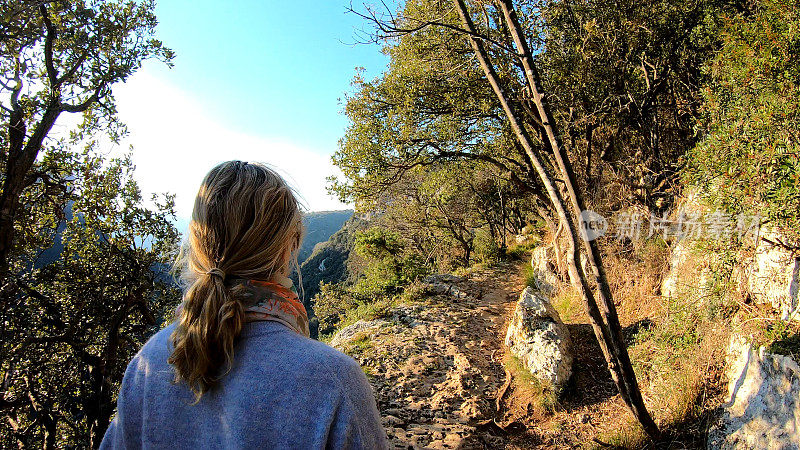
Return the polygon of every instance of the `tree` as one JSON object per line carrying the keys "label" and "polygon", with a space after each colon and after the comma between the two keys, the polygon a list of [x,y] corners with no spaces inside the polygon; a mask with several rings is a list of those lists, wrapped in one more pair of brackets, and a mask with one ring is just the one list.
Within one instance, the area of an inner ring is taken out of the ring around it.
{"label": "tree", "polygon": [[401,180],[386,187],[374,201],[374,209],[381,212],[380,222],[413,243],[415,250],[431,264],[435,264],[443,270],[451,269],[454,265],[468,266],[472,260],[476,242],[476,230],[487,228],[499,245],[502,240],[499,230],[504,212],[498,213],[498,190],[495,173],[488,168],[484,172],[480,168],[482,164],[471,161],[439,161],[430,165],[416,167],[406,172]]}
{"label": "tree", "polygon": [[125,81],[146,60],[154,58],[169,62],[174,54],[153,36],[156,23],[153,0],[136,1],[128,0],[20,0],[0,3],[0,36],[2,43],[0,66],[0,85],[4,93],[0,107],[0,120],[5,131],[0,138],[0,168],[2,172],[0,199],[0,278],[6,274],[16,235],[14,224],[21,207],[20,196],[34,183],[40,182],[48,175],[32,173],[32,169],[55,123],[63,113],[83,113],[83,123],[73,138],[79,139],[104,129],[114,142],[125,132],[117,117],[111,88],[116,83]]}
{"label": "tree", "polygon": [[694,126],[699,116],[701,86],[703,82],[702,66],[718,46],[716,17],[723,2],[712,0],[674,0],[618,1],[613,4],[583,0],[564,0],[551,2],[535,2],[542,6],[541,20],[546,23],[546,31],[540,39],[531,42],[555,118],[562,126],[565,145],[574,162],[579,182],[596,206],[635,202],[656,210],[668,207],[674,191],[683,155],[696,141]]}
{"label": "tree", "polygon": [[[149,58],[170,62],[173,55],[153,35],[156,24],[153,1],[43,0],[0,2],[0,118],[3,128],[0,138],[0,383],[0,447],[97,447],[114,411],[116,392],[128,359],[169,315],[180,294],[165,272],[178,244],[171,197],[153,198],[153,207],[147,208],[132,177],[133,167],[129,158],[108,161],[94,154],[99,132],[115,143],[127,132],[117,117],[111,86],[124,81]],[[51,137],[51,132],[64,113],[80,114],[80,123],[67,135]]]}
{"label": "tree", "polygon": [[[172,197],[154,198],[155,210],[144,208],[138,188],[132,178],[132,165],[129,159],[107,161],[89,152],[82,154],[48,151],[41,165],[57,163],[63,173],[71,174],[69,189],[60,197],[46,195],[44,188],[27,189],[21,200],[26,215],[18,239],[26,243],[18,260],[26,263],[23,271],[16,265],[4,290],[5,306],[0,312],[0,379],[2,383],[0,390],[0,447],[97,448],[114,412],[117,391],[127,364],[137,350],[171,315],[181,295],[166,270],[175,256],[179,235],[172,222],[174,218]],[[59,219],[48,206],[64,212]],[[47,196],[52,206],[40,200]]]}
{"label": "tree", "polygon": [[[628,355],[596,242],[584,241],[583,249],[589,262],[585,268],[580,259],[581,213],[586,207],[553,115],[544,99],[542,85],[530,46],[525,36],[539,36],[543,29],[523,29],[511,1],[482,2],[471,9],[461,0],[454,0],[449,8],[443,1],[408,1],[401,15],[381,17],[369,9],[363,16],[376,23],[380,39],[397,40],[394,50],[405,48],[412,57],[424,54],[426,66],[395,65],[394,54],[388,73],[377,83],[360,83],[362,88],[345,110],[353,118],[358,118],[349,129],[334,160],[350,182],[335,184],[333,189],[344,195],[372,197],[416,167],[450,159],[480,160],[494,165],[508,174],[510,180],[528,192],[557,219],[560,229],[565,229],[567,262],[571,281],[580,293],[612,375],[623,398],[649,435],[655,438],[660,433],[644,405]],[[458,86],[451,85],[433,95],[424,89],[440,78],[451,78]],[[465,51],[458,43],[466,40],[472,52]],[[369,109],[377,109],[381,113],[370,115]],[[473,16],[481,17],[479,29]],[[465,78],[471,81],[465,89]]]}
{"label": "tree", "polygon": [[781,2],[765,0],[754,2],[754,10],[727,16],[722,33],[723,47],[705,66],[709,79],[702,91],[704,102],[704,115],[700,123],[703,139],[690,153],[686,173],[689,182],[700,185],[713,204],[732,213],[758,214],[793,242],[781,243],[796,249],[800,240],[800,126],[800,18],[800,4],[796,1]]}

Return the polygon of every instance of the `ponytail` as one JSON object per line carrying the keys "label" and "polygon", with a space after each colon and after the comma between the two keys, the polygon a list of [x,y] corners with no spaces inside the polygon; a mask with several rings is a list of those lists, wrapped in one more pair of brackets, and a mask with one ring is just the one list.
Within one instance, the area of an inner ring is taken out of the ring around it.
{"label": "ponytail", "polygon": [[224,284],[224,274],[220,269],[214,268],[201,276],[187,291],[178,318],[179,322],[172,337],[174,350],[167,361],[175,367],[176,378],[184,380],[194,393],[198,402],[204,393],[213,387],[219,379],[230,371],[234,356],[234,342],[241,332],[244,321],[244,312],[241,303],[233,299]]}
{"label": "ponytail", "polygon": [[225,284],[226,274],[242,278],[252,278],[268,280],[288,263],[286,256],[294,253],[299,243],[298,235],[303,232],[300,214],[294,195],[279,176],[264,166],[233,161],[216,166],[206,177],[196,199],[186,245],[182,247],[175,267],[180,269],[185,292],[182,304],[177,313],[177,323],[171,338],[174,349],[168,360],[175,370],[175,382],[185,382],[195,395],[195,403],[232,369],[234,361],[234,346],[245,324],[245,312],[242,304]]}

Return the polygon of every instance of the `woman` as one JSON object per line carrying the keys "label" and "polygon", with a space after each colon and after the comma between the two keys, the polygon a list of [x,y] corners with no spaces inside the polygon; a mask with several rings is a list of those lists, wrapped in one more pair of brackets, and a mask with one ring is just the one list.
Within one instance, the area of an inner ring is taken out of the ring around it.
{"label": "woman", "polygon": [[116,416],[106,434],[100,448],[385,448],[387,444],[371,389],[359,365],[353,359],[321,343],[308,338],[308,319],[287,275],[297,264],[296,255],[302,235],[301,213],[293,193],[279,175],[263,165],[234,161],[220,164],[208,173],[196,198],[187,241],[178,260],[186,290],[175,322],[152,337],[129,364],[119,393]]}

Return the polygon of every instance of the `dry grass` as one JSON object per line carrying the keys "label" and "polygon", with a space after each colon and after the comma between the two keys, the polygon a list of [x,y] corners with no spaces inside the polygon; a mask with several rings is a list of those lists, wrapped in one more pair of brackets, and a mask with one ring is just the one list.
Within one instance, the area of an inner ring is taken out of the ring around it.
{"label": "dry grass", "polygon": [[[604,437],[610,443],[626,448],[681,448],[704,447],[707,429],[722,399],[724,354],[730,337],[730,323],[736,310],[736,301],[730,297],[737,293],[730,284],[730,267],[725,265],[725,258],[709,258],[705,252],[690,253],[677,278],[679,285],[674,298],[660,297],[658,290],[666,271],[670,253],[663,242],[642,243],[622,257],[609,258],[609,278],[614,278],[615,299],[622,302],[620,309],[621,321],[628,326],[629,351],[648,408],[665,434],[664,442],[654,443],[648,441],[634,422]],[[626,273],[636,273],[640,279],[635,284],[624,279]]]}
{"label": "dry grass", "polygon": [[670,249],[662,239],[657,238],[641,241],[635,241],[631,243],[624,243],[614,240],[608,240],[604,246],[604,264],[609,282],[621,320],[631,323],[650,318],[660,309],[661,299],[660,290],[663,279],[669,269]]}
{"label": "dry grass", "polygon": [[[633,243],[605,242],[605,266],[641,389],[649,410],[665,433],[665,442],[650,443],[636,421],[621,405],[617,395],[612,395],[598,404],[581,405],[582,376],[577,378],[576,391],[568,402],[581,410],[595,411],[601,424],[592,435],[599,442],[620,448],[690,448],[704,445],[705,433],[711,414],[721,398],[721,363],[727,343],[728,329],[719,325],[721,307],[699,307],[695,297],[684,296],[679,299],[667,299],[660,296],[660,287],[668,270],[671,250],[663,241],[656,239]],[[566,323],[576,326],[588,323],[581,300],[574,290],[568,287],[561,290],[553,299],[553,304]],[[708,301],[703,304],[716,305],[719,301]],[[581,343],[582,352],[588,348]],[[694,274],[686,273],[687,279]]]}
{"label": "dry grass", "polygon": [[562,320],[567,323],[571,323],[579,321],[584,315],[584,306],[580,295],[574,287],[570,286],[566,286],[559,290],[552,300],[552,304],[557,311]]}
{"label": "dry grass", "polygon": [[536,420],[542,420],[552,415],[555,410],[558,403],[558,394],[549,384],[538,379],[532,376],[521,361],[516,357],[507,353],[503,359],[503,366],[511,373],[514,385],[514,396],[517,404],[524,404],[527,416],[531,419]]}

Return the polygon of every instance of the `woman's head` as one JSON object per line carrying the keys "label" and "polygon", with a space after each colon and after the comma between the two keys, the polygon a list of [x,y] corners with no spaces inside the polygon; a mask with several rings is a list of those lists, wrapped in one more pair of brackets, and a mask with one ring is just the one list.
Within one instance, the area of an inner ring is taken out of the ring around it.
{"label": "woman's head", "polygon": [[176,369],[176,381],[185,381],[199,398],[206,391],[229,369],[233,361],[233,346],[244,324],[244,311],[241,303],[233,296],[225,284],[226,278],[238,278],[268,280],[279,274],[285,275],[291,262],[297,263],[296,254],[302,235],[301,213],[295,196],[283,179],[264,165],[235,161],[218,164],[207,174],[197,195],[187,238],[178,260],[185,292],[176,328],[172,336],[175,349],[168,360]]}

